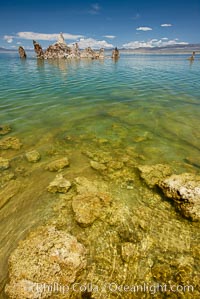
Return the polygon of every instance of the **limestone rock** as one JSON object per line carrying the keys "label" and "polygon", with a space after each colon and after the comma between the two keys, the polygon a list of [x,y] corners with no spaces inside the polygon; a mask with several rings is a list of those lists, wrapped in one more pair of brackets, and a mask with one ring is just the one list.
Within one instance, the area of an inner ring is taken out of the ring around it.
{"label": "limestone rock", "polygon": [[58,39],[57,43],[60,44],[65,44],[66,46],[66,43],[64,39],[64,37],[62,33],[63,32],[61,32],[58,37]]}
{"label": "limestone rock", "polygon": [[188,173],[182,173],[184,174],[176,175],[172,175],[161,182],[159,185],[163,191],[165,195],[169,198],[171,198],[175,201],[176,205],[181,212],[185,217],[189,218],[194,221],[200,221],[200,176]]}
{"label": "limestone rock", "polygon": [[14,137],[7,137],[1,140],[0,141],[0,150],[3,149],[1,150],[13,149],[17,150],[21,148],[22,144],[18,138]]}
{"label": "limestone rock", "polygon": [[105,165],[95,161],[90,161],[90,166],[94,169],[100,171],[106,170],[106,166]]}
{"label": "limestone rock", "polygon": [[33,40],[34,50],[37,55],[37,58],[44,58],[44,53],[40,44],[37,42]]}
{"label": "limestone rock", "polygon": [[100,52],[95,51],[90,47],[89,47],[85,49],[81,52],[80,56],[81,58],[96,59],[104,59],[104,49],[102,48],[98,51]]}
{"label": "limestone rock", "polygon": [[0,125],[0,135],[5,135],[9,133],[11,131],[11,127],[8,125]]}
{"label": "limestone rock", "polygon": [[120,56],[118,48],[116,47],[112,52],[112,58],[114,59],[118,59]]}
{"label": "limestone rock", "polygon": [[10,166],[9,160],[2,157],[0,157],[0,170],[5,170],[9,168]]}
{"label": "limestone rock", "polygon": [[46,50],[47,51],[43,51],[41,46],[40,45],[40,44],[35,41],[33,41],[34,47],[34,49],[37,55],[37,58],[48,59],[60,59],[65,58],[69,59],[74,58],[79,59],[79,58],[100,59],[104,59],[104,49],[102,48],[98,51],[94,51],[89,47],[80,52],[79,48],[78,43],[76,43],[71,47],[67,46],[66,41],[65,43],[64,37],[62,33],[59,34],[57,42],[49,46]]}
{"label": "limestone rock", "polygon": [[45,52],[44,54],[44,58],[46,59],[50,59],[55,58],[53,59],[67,58],[70,53],[71,53],[71,49],[64,43],[56,43],[54,44],[49,46]]}
{"label": "limestone rock", "polygon": [[83,245],[77,241],[75,237],[63,231],[58,230],[52,226],[48,226],[40,228],[33,232],[24,240],[20,242],[18,246],[11,255],[9,259],[9,274],[10,282],[6,286],[5,291],[9,298],[17,299],[43,299],[53,295],[50,289],[42,287],[43,283],[47,286],[53,285],[56,283],[64,286],[68,286],[76,280],[86,266],[86,251]]}
{"label": "limestone rock", "polygon": [[59,159],[51,162],[47,165],[45,169],[53,172],[59,171],[68,166],[69,166],[69,161],[67,157],[65,157],[60,159]]}
{"label": "limestone rock", "polygon": [[40,153],[38,151],[34,150],[30,151],[25,153],[26,160],[27,158],[28,162],[34,163],[38,162],[41,158]]}
{"label": "limestone rock", "polygon": [[23,47],[21,45],[18,49],[19,54],[20,58],[26,58],[27,56],[25,51]]}
{"label": "limestone rock", "polygon": [[52,193],[67,193],[71,186],[71,182],[67,180],[63,177],[64,176],[60,174],[58,175],[57,175],[55,179],[51,182],[47,188],[48,191]]}
{"label": "limestone rock", "polygon": [[140,170],[140,175],[144,180],[149,187],[152,188],[159,184],[163,179],[172,174],[172,170],[171,169],[168,165],[162,164],[159,164],[155,165],[144,165],[138,166],[139,172]]}

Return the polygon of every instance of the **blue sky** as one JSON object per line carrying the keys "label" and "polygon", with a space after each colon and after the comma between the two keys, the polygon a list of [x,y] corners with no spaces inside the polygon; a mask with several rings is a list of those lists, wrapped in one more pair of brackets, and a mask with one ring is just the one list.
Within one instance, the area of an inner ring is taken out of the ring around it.
{"label": "blue sky", "polygon": [[33,48],[32,43],[32,39],[38,40],[44,48],[55,41],[58,33],[63,32],[67,43],[70,44],[78,41],[81,47],[91,46],[95,48],[103,47],[107,48],[115,46],[129,48],[136,48],[142,46],[150,47],[189,43],[200,43],[200,36],[199,32],[200,24],[200,0],[192,0],[188,1],[180,0],[161,0],[113,1],[82,1],[78,0],[74,1],[54,0],[4,0],[0,4],[0,47],[15,48],[22,44],[25,48]]}

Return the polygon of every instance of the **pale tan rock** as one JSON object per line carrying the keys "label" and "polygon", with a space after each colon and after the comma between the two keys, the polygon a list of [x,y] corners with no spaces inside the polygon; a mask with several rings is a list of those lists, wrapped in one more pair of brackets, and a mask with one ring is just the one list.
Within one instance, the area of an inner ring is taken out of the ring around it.
{"label": "pale tan rock", "polygon": [[67,180],[63,177],[64,176],[60,174],[58,175],[57,175],[55,179],[51,182],[47,188],[48,191],[52,193],[67,193],[71,186],[71,182]]}
{"label": "pale tan rock", "polygon": [[9,168],[10,167],[10,163],[9,160],[2,157],[0,157],[0,171],[3,170],[5,170]]}
{"label": "pale tan rock", "polygon": [[185,217],[189,218],[194,221],[200,221],[200,176],[190,173],[182,173],[184,174],[177,175],[173,175],[169,177],[162,181],[159,185],[163,191],[165,195],[169,198],[172,198],[175,202],[177,207]]}
{"label": "pale tan rock", "polygon": [[48,164],[45,169],[46,169],[53,172],[59,171],[66,167],[68,167],[70,163],[69,162],[68,158],[66,157],[56,160],[53,161]]}
{"label": "pale tan rock", "polygon": [[34,163],[38,162],[41,158],[41,156],[39,152],[35,150],[33,150],[31,151],[25,153],[26,160],[27,158],[28,162]]}

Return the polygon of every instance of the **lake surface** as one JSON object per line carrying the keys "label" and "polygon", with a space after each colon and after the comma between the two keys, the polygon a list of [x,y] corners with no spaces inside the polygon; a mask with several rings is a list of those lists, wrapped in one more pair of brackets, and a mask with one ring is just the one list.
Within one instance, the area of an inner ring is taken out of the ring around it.
{"label": "lake surface", "polygon": [[[133,151],[138,158],[138,163],[143,165],[162,164],[168,164],[176,168],[177,173],[186,172],[198,173],[200,168],[200,61],[198,57],[193,63],[188,61],[186,55],[122,55],[118,61],[114,61],[108,58],[103,61],[93,60],[70,61],[62,60],[46,61],[38,60],[30,56],[27,60],[20,60],[17,54],[0,54],[0,124],[8,124],[12,127],[12,131],[8,136],[18,137],[24,145],[19,151],[8,150],[0,152],[0,156],[11,159],[11,165],[16,178],[24,185],[21,192],[0,210],[0,241],[1,245],[0,254],[2,262],[0,269],[0,281],[2,286],[6,280],[8,256],[17,245],[18,240],[23,239],[29,230],[51,218],[53,214],[52,207],[54,203],[49,199],[49,195],[43,191],[54,176],[35,165],[29,165],[23,158],[23,153],[34,148],[39,151],[45,164],[52,155],[62,156],[64,152],[71,157],[71,168],[68,172],[69,176],[83,175],[88,163],[82,158],[81,153],[87,150],[96,151],[100,150],[113,156],[117,153],[129,153]],[[155,232],[157,223],[162,223],[164,216],[165,222],[165,227],[159,231],[163,235],[167,232],[170,242],[176,244],[182,234],[190,239],[190,247],[182,240],[179,244],[182,248],[181,255],[185,251],[187,256],[192,256],[193,249],[199,237],[199,227],[182,218],[173,208],[170,203],[165,202],[159,206],[156,200],[149,203],[149,197],[142,194],[139,180],[132,194],[111,182],[111,188],[127,206],[141,209],[147,206],[149,212],[154,211],[155,218],[152,218],[152,232]],[[92,179],[95,175],[87,169],[86,174]],[[145,215],[143,220],[148,222],[150,216]],[[170,234],[170,229],[174,229],[174,233]]]}

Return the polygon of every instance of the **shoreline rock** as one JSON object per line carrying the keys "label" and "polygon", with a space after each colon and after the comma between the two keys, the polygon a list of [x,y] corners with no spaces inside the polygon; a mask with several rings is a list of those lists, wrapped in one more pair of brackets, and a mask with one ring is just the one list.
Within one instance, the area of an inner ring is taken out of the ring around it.
{"label": "shoreline rock", "polygon": [[190,219],[193,221],[200,221],[200,176],[195,175],[190,173],[182,173],[184,174],[176,175],[172,175],[161,182],[159,185],[165,195],[169,198],[173,199],[177,207],[185,217]]}

